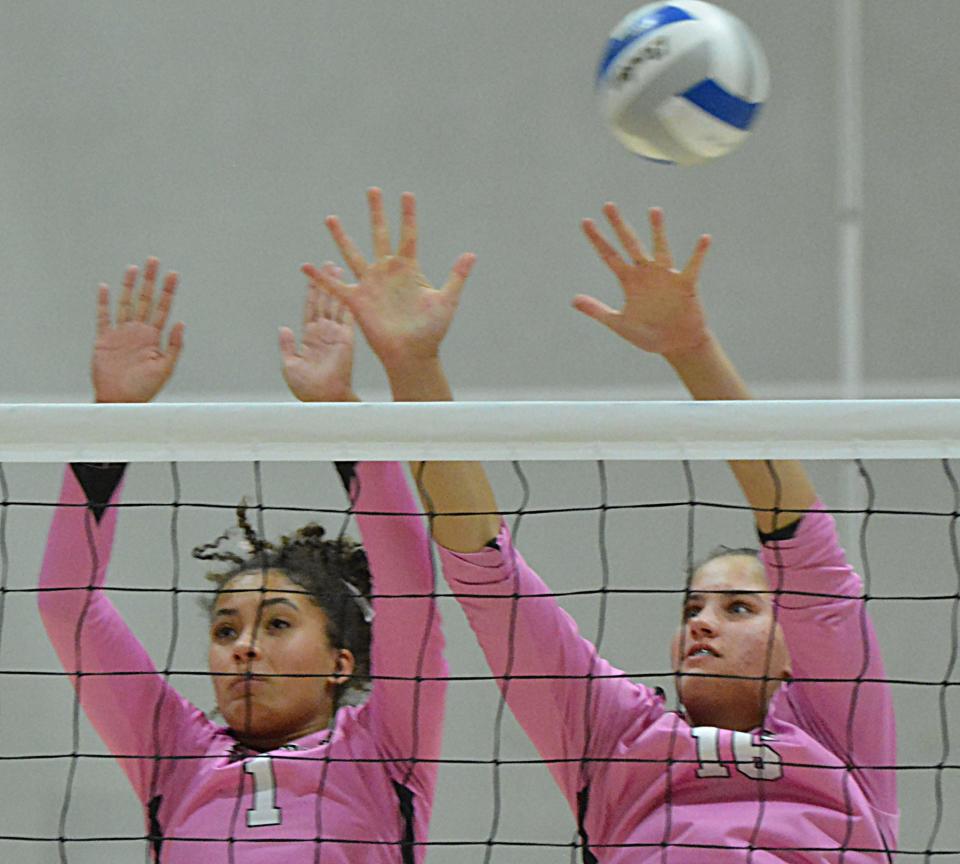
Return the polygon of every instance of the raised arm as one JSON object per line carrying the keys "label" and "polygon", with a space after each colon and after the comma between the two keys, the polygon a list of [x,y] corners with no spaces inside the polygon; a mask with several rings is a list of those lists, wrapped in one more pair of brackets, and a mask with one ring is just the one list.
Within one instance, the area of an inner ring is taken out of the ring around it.
{"label": "raised arm", "polygon": [[[441,748],[447,672],[439,614],[433,599],[435,587],[430,541],[425,526],[400,464],[390,462],[364,462],[357,465],[342,463],[338,466],[356,516],[374,585],[374,611],[371,666],[374,677],[373,692],[361,713],[370,723],[377,740],[398,762],[397,780],[407,786],[413,776],[421,777],[423,792],[433,792]],[[350,309],[316,283],[307,288],[300,348],[290,327],[279,330],[284,377],[293,395],[303,402],[360,401],[352,385],[354,326]],[[328,263],[322,272],[337,280],[342,271]]]}
{"label": "raised arm", "polygon": [[[634,686],[601,658],[532,570],[524,564],[497,512],[495,497],[482,465],[475,462],[427,462],[412,465],[441,553],[444,573],[463,608],[511,708],[544,758],[552,760],[550,768],[574,810],[582,783],[583,757],[605,751],[626,719],[651,716],[660,707],[653,691]],[[417,233],[414,197],[403,195],[400,241],[395,253],[390,240],[379,189],[368,192],[375,260],[368,262],[334,216],[326,223],[358,283],[349,286],[308,266],[304,272],[348,303],[366,338],[383,365],[396,401],[448,401],[452,396],[438,351],[456,310],[462,287],[473,265],[473,255],[460,256],[443,288],[435,290],[421,272],[416,256]]]}
{"label": "raised arm", "polygon": [[[71,675],[81,704],[94,727],[113,753],[130,757],[120,763],[142,801],[149,801],[157,754],[186,755],[191,752],[191,738],[183,729],[201,716],[157,674],[153,662],[102,590],[116,527],[123,465],[74,465],[66,469],[60,501],[50,528],[40,579],[38,602],[44,626],[66,672]],[[115,322],[111,320],[108,288],[102,284],[99,292],[97,333],[92,365],[94,395],[97,402],[139,402],[151,400],[171,375],[182,345],[182,323],[172,329],[165,349],[161,339],[177,283],[176,273],[166,275],[159,303],[152,304],[159,263],[149,258],[139,292],[134,299],[137,267],[126,270]]]}
{"label": "raised arm", "polygon": [[[883,765],[895,763],[895,736],[892,702],[876,637],[862,598],[863,586],[840,547],[832,518],[824,512],[803,466],[795,460],[743,460],[728,463],[754,513],[764,546],[761,555],[771,586],[785,591],[778,601],[778,620],[784,631],[792,660],[792,697],[809,731],[856,765]],[[590,296],[578,295],[572,305],[642,350],[663,355],[694,398],[700,400],[741,400],[752,396],[707,325],[698,293],[697,280],[711,239],[702,236],[684,270],[675,270],[660,209],[649,211],[654,246],[651,256],[612,203],[603,210],[627,257],[620,253],[604,238],[592,220],[583,220],[583,230],[591,244],[619,281],[623,291],[623,307],[617,311]],[[876,807],[892,812],[896,807],[894,771],[860,771],[860,775]]]}
{"label": "raised arm", "polygon": [[[699,400],[747,400],[753,397],[706,322],[698,290],[699,274],[711,240],[706,234],[700,238],[691,257],[682,270],[676,270],[666,235],[663,212],[653,208],[649,214],[653,243],[652,254],[648,254],[635,231],[627,224],[614,204],[608,203],[603,210],[625,253],[625,257],[606,240],[592,220],[583,220],[582,229],[598,254],[618,280],[623,292],[622,309],[613,309],[592,296],[578,295],[573,302],[574,307],[642,350],[662,355],[675,371],[693,398]],[[749,505],[754,509],[758,529],[767,535],[794,522],[817,500],[815,491],[801,463],[791,460],[738,460],[729,463]]]}
{"label": "raised arm", "polygon": [[[308,264],[303,270],[315,283],[337,296],[349,307],[386,372],[395,401],[451,401],[452,393],[440,361],[439,348],[453,319],[465,281],[473,268],[475,256],[467,252],[457,259],[443,288],[435,289],[422,273],[417,258],[417,227],[414,196],[406,192],[402,197],[402,220],[398,247],[393,250],[380,190],[375,188],[368,191],[374,259],[369,263],[334,215],[327,218],[327,225],[346,262],[358,281],[349,285]],[[442,547],[461,552],[477,551],[494,539],[499,529],[496,502],[483,466],[475,462],[430,462],[411,465],[426,510],[432,514],[432,536]]]}

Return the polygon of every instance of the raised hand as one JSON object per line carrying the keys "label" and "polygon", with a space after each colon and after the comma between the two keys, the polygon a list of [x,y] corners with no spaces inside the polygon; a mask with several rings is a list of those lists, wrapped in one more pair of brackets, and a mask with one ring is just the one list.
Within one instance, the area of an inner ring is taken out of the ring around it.
{"label": "raised hand", "polygon": [[625,259],[602,235],[593,220],[585,219],[582,223],[583,230],[599,256],[619,280],[624,294],[623,308],[617,310],[588,295],[579,295],[572,300],[574,308],[605,325],[620,336],[643,350],[668,357],[699,348],[709,336],[697,287],[700,270],[711,241],[708,235],[701,236],[692,255],[682,271],[676,270],[665,232],[663,211],[655,208],[650,210],[649,217],[653,241],[653,256],[648,255],[636,233],[623,219],[614,203],[608,203],[602,208],[629,260]]}
{"label": "raised hand", "polygon": [[[352,388],[352,372],[354,345],[354,329],[352,315],[340,300],[323,290],[315,283],[308,286],[304,311],[301,347],[298,353],[294,332],[288,327],[282,327],[279,334],[283,368],[283,377],[294,396],[303,402],[359,401]],[[343,270],[326,264],[323,270],[333,279],[338,279]]]}
{"label": "raised hand", "polygon": [[439,289],[434,288],[422,273],[417,258],[417,229],[414,194],[404,193],[402,197],[402,219],[398,246],[394,249],[383,208],[382,191],[373,187],[368,192],[372,237],[373,260],[369,262],[344,230],[338,217],[329,215],[326,224],[347,265],[359,281],[350,285],[311,265],[304,265],[303,270],[313,283],[338,298],[348,307],[389,376],[412,365],[435,360],[458,305],[462,289],[475,261],[475,256],[466,252],[457,259],[444,286]]}
{"label": "raised hand", "polygon": [[147,259],[138,295],[134,298],[138,270],[136,266],[128,267],[123,278],[123,285],[117,306],[115,322],[111,320],[109,288],[105,283],[99,286],[97,310],[97,331],[91,369],[96,402],[148,402],[160,391],[172,374],[183,345],[184,324],[180,321],[171,328],[164,348],[162,338],[178,283],[179,275],[171,271],[164,277],[159,300],[153,303],[159,267],[157,259],[152,257]]}

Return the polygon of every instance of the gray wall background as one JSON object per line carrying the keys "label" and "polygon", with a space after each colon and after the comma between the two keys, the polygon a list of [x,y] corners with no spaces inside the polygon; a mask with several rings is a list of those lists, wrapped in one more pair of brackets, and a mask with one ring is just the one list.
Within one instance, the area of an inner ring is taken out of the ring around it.
{"label": "gray wall background", "polygon": [[[682,171],[649,165],[624,152],[601,126],[592,88],[593,70],[608,29],[636,3],[607,0],[354,2],[52,2],[0,3],[0,237],[5,315],[0,327],[0,399],[7,402],[86,401],[96,283],[118,284],[125,265],[155,254],[184,276],[175,314],[187,321],[187,348],[164,400],[284,400],[275,328],[298,322],[303,290],[298,264],[335,255],[321,220],[332,211],[365,243],[364,188],[379,183],[393,206],[405,188],[419,194],[423,268],[438,282],[461,250],[480,255],[444,356],[461,399],[671,398],[682,395],[662,362],[643,357],[567,307],[579,290],[616,299],[615,285],[579,234],[578,221],[615,198],[636,224],[653,204],[665,207],[678,258],[707,230],[716,238],[702,281],[711,321],[758,395],[828,397],[842,393],[844,340],[838,270],[838,1],[729,0],[724,5],[748,21],[768,51],[774,91],[756,132],[740,151],[714,164]],[[864,0],[862,10],[864,145],[862,357],[864,396],[954,396],[958,372],[955,255],[959,173],[956,166],[959,2]],[[8,593],[0,641],[0,756],[72,750],[71,691],[61,679],[9,673],[57,670],[28,593]],[[842,525],[854,562],[869,570],[873,593],[954,593],[957,583],[946,518],[874,517],[867,526],[868,560],[859,551],[860,521],[853,516]],[[188,550],[223,530],[225,514],[189,508],[180,513],[180,549],[171,548],[168,507],[125,512],[110,578],[116,584],[167,587],[176,561],[187,586],[204,584]],[[610,517],[611,584],[678,587],[687,551],[683,511],[664,507]],[[941,680],[951,657],[949,603],[876,601],[873,610],[893,678]],[[558,591],[600,583],[596,514],[524,518],[519,533],[524,552]],[[68,765],[64,760],[0,761],[0,836],[56,836]],[[81,760],[65,828],[71,837],[137,836],[142,814],[110,759]],[[677,597],[611,603],[603,644],[610,660],[629,670],[665,672]],[[572,821],[542,768],[505,767],[498,839],[555,841],[572,836]],[[485,840],[493,824],[491,768],[445,767],[434,817],[433,840]],[[489,681],[451,687],[446,756],[490,759],[497,699]],[[869,465],[880,507],[953,511],[952,492],[939,464]],[[902,764],[931,766],[944,758],[938,687],[898,686]],[[6,521],[9,588],[30,588],[36,577],[50,510],[10,506]],[[329,466],[267,465],[267,500],[295,506],[343,506]],[[594,465],[527,464],[536,508],[599,500]],[[686,500],[680,465],[612,465],[611,501],[638,502]],[[935,819],[937,771],[909,769],[901,774],[904,850],[927,849]],[[250,465],[181,466],[184,500],[235,501],[254,490]],[[159,662],[169,649],[173,614],[169,593],[114,598]],[[452,668],[466,676],[487,671],[455,602],[442,603]],[[205,656],[203,617],[190,600],[181,601],[174,667],[202,670]],[[751,540],[743,515],[705,509],[697,512],[697,550]],[[57,495],[57,466],[14,466],[5,469],[12,499],[51,502]],[[847,467],[824,462],[811,467],[827,502],[860,505],[866,490]],[[168,500],[172,492],[169,467],[154,465],[131,470],[127,501]],[[143,855],[142,843],[69,843],[68,861],[127,861]],[[698,497],[738,501],[724,466],[696,465]],[[57,844],[0,840],[0,861],[58,861]],[[355,384],[366,398],[384,398],[383,378],[368,351],[359,352]],[[493,861],[566,862],[568,852],[497,847]],[[503,758],[533,757],[525,738],[508,716],[501,734]],[[508,466],[491,466],[504,507],[519,503],[519,485]],[[597,634],[597,600],[566,602],[589,636]],[[174,682],[202,707],[213,703],[203,676],[182,676]],[[960,775],[941,773],[944,813],[960,809]],[[483,847],[434,850],[432,861],[482,861]],[[955,748],[960,725],[960,690],[943,690]],[[932,846],[960,850],[960,825],[948,818]],[[297,525],[296,515],[270,514],[271,534]],[[102,754],[102,745],[84,724],[80,749]]]}

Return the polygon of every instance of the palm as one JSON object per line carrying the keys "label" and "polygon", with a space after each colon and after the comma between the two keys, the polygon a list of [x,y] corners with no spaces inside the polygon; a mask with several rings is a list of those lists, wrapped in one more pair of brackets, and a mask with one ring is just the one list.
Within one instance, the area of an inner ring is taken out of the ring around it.
{"label": "palm", "polygon": [[370,345],[388,372],[421,360],[431,360],[437,356],[442,341],[449,328],[459,302],[460,292],[474,262],[474,256],[467,254],[460,256],[443,288],[434,288],[422,273],[416,256],[417,232],[414,197],[409,192],[402,195],[402,221],[399,241],[395,250],[391,243],[379,188],[368,192],[373,240],[373,260],[369,262],[343,229],[337,217],[328,217],[327,225],[346,262],[357,278],[357,283],[350,285],[308,264],[303,269],[312,280],[337,297],[350,308]]}
{"label": "palm", "polygon": [[98,402],[147,402],[157,394],[173,371],[170,357],[162,351],[160,340],[160,332],[156,327],[140,321],[131,321],[115,327],[99,335],[95,343],[92,366],[92,379]]}
{"label": "palm", "polygon": [[[283,376],[293,395],[304,402],[349,401],[357,399],[352,390],[352,373],[354,342],[354,328],[351,314],[341,302],[317,286],[313,285],[308,288],[303,317],[301,345],[298,352],[294,333],[287,326],[280,329],[280,346],[283,363]],[[339,273],[339,269],[327,264],[323,270],[333,277]]]}
{"label": "palm", "polygon": [[434,288],[423,275],[416,260],[388,255],[369,267],[356,285],[351,286],[351,306],[373,351],[384,362],[402,356],[435,356],[456,311],[457,298]]}
{"label": "palm", "polygon": [[632,266],[621,281],[625,304],[610,325],[617,333],[647,352],[665,354],[688,347],[699,339],[705,327],[705,318],[696,291],[696,286],[681,273],[675,270],[662,267],[653,261]]}
{"label": "palm", "polygon": [[284,356],[283,373],[284,379],[294,396],[304,402],[344,401],[352,396],[351,384],[354,344],[354,333],[351,325],[325,318],[304,324],[300,352]]}
{"label": "palm", "polygon": [[134,288],[139,269],[131,267],[126,270],[114,322],[111,318],[108,286],[101,284],[99,291],[97,313],[97,336],[94,347],[91,370],[96,402],[148,402],[160,391],[172,374],[183,345],[183,324],[179,322],[171,328],[165,349],[162,343],[162,337],[178,282],[178,274],[170,272],[165,276],[159,300],[154,304],[153,299],[159,264],[156,258],[148,258],[140,290],[134,300]]}
{"label": "palm", "polygon": [[604,210],[630,262],[601,235],[592,220],[583,220],[584,231],[600,257],[620,282],[624,297],[622,309],[617,310],[588,295],[578,295],[574,301],[575,308],[602,323],[622,337],[643,350],[664,355],[674,354],[696,347],[706,336],[706,323],[697,288],[699,273],[711,239],[705,235],[701,237],[693,254],[682,271],[674,269],[673,258],[666,238],[662,211],[651,209],[650,220],[653,237],[653,256],[648,256],[633,229],[624,222],[615,206],[609,203]]}

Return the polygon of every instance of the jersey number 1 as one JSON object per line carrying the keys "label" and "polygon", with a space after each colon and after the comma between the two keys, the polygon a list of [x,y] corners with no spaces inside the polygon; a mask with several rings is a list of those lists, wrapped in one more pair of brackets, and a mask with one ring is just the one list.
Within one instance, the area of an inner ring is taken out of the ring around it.
{"label": "jersey number 1", "polygon": [[247,810],[247,826],[252,828],[280,824],[282,820],[281,811],[276,805],[276,784],[271,756],[266,755],[256,757],[244,763],[244,769],[246,773],[251,775],[253,779],[253,806]]}

